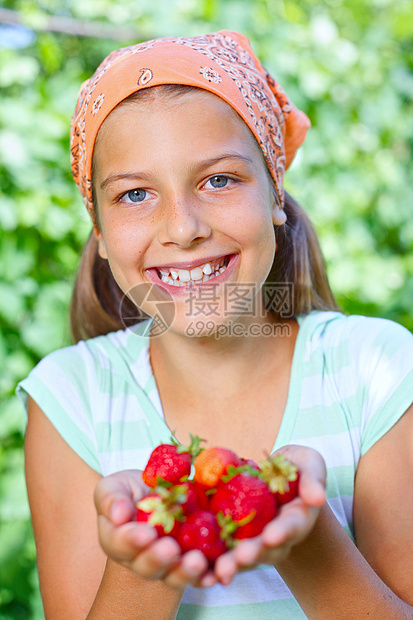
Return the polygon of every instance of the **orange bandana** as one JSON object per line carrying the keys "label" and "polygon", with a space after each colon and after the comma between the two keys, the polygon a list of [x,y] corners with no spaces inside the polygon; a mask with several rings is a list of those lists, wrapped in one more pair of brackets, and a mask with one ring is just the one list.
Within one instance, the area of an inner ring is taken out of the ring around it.
{"label": "orange bandana", "polygon": [[71,150],[72,174],[94,223],[96,225],[92,201],[91,169],[94,144],[100,127],[105,119],[120,102],[140,89],[166,84],[190,85],[206,90],[220,97],[238,113],[253,133],[261,148],[274,182],[279,201],[283,206],[283,175],[291,162],[297,149],[303,142],[310,122],[306,115],[292,104],[282,89],[263,67],[251,49],[248,39],[241,34],[224,30],[219,32],[191,38],[171,38],[157,39],[114,51],[100,65],[93,76],[82,85],[71,127]]}

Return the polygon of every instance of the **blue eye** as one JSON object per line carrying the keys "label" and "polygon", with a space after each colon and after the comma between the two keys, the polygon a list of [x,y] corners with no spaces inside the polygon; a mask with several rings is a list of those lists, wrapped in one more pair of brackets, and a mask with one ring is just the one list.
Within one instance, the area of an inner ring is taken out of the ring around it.
{"label": "blue eye", "polygon": [[210,178],[209,181],[214,188],[221,188],[226,186],[229,180],[227,176],[219,175],[217,175]]}
{"label": "blue eye", "polygon": [[137,203],[137,202],[141,202],[145,199],[147,194],[146,190],[142,189],[135,189],[126,193],[125,196],[126,197],[132,202]]}

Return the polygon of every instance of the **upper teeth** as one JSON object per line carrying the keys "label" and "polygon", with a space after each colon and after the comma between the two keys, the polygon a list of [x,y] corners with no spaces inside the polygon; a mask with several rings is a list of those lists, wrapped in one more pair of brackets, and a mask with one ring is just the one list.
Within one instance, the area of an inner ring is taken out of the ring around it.
{"label": "upper teeth", "polygon": [[223,257],[212,264],[208,262],[202,265],[200,265],[191,270],[179,269],[160,269],[160,272],[162,281],[176,286],[181,285],[178,283],[187,283],[191,281],[198,281],[202,280],[204,282],[215,276],[219,273],[222,273],[226,268],[224,265],[225,258]]}

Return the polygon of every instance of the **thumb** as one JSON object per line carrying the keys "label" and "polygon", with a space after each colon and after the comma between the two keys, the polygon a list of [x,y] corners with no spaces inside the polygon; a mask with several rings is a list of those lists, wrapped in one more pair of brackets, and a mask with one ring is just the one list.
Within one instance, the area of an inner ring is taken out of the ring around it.
{"label": "thumb", "polygon": [[131,473],[120,472],[103,478],[98,483],[95,489],[94,498],[95,506],[98,514],[104,517],[116,525],[120,525],[131,520],[136,512],[136,497],[140,498],[144,494],[143,485],[139,489],[135,487],[134,480],[130,480]]}
{"label": "thumb", "polygon": [[306,505],[311,506],[318,507],[323,505],[326,499],[326,493],[324,481],[314,477],[313,472],[303,471],[300,477],[299,486],[299,495]]}

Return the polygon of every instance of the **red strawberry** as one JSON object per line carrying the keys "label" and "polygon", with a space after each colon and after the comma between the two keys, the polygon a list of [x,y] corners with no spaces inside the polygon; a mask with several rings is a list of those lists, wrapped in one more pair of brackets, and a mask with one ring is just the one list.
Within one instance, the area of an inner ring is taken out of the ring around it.
{"label": "red strawberry", "polygon": [[221,529],[218,524],[216,515],[207,510],[198,510],[188,516],[186,520],[181,526],[176,538],[183,552],[195,549],[200,550],[207,558],[211,566],[219,556],[223,554],[227,549],[225,542],[221,537]]}
{"label": "red strawberry", "polygon": [[218,488],[216,492],[211,498],[210,509],[217,514],[221,512],[224,517],[231,517],[225,520],[229,526],[229,531],[234,539],[242,539],[257,536],[268,522],[275,518],[277,511],[276,503],[273,495],[265,482],[258,477],[247,474],[237,474],[222,486]]}
{"label": "red strawberry", "polygon": [[258,471],[259,471],[259,466],[255,461],[251,459],[247,459],[241,458],[241,465],[244,466],[248,465],[249,467]]}
{"label": "red strawberry", "polygon": [[262,477],[267,483],[269,487],[274,494],[279,505],[285,504],[291,501],[297,496],[300,473],[298,468],[289,461],[281,452],[269,457],[264,461],[260,463],[260,469],[262,473]]}
{"label": "red strawberry", "polygon": [[230,466],[238,467],[242,464],[242,460],[231,450],[218,447],[211,447],[203,450],[197,457],[194,463],[195,471],[194,480],[208,488],[214,488],[221,482],[221,478],[226,474]]}
{"label": "red strawberry", "polygon": [[191,436],[191,443],[188,447],[180,445],[175,442],[172,444],[162,444],[155,448],[151,454],[142,476],[143,481],[151,488],[155,488],[159,483],[161,479],[175,485],[190,475],[192,462],[193,457],[197,456],[200,451],[199,444],[201,440],[197,437]]}
{"label": "red strawberry", "polygon": [[186,499],[188,490],[184,487],[176,486],[171,489],[166,489],[161,487],[157,487],[156,491],[150,493],[137,503],[136,521],[143,522],[147,522],[157,530],[159,536],[169,535],[174,536],[178,533],[180,522],[184,519],[183,515],[182,504]]}
{"label": "red strawberry", "polygon": [[185,486],[187,490],[187,494],[185,502],[182,505],[184,515],[188,515],[197,510],[204,510],[208,509],[209,503],[209,497],[206,495],[204,486],[199,485],[196,481],[190,480],[192,481],[186,481],[179,485],[181,487]]}

